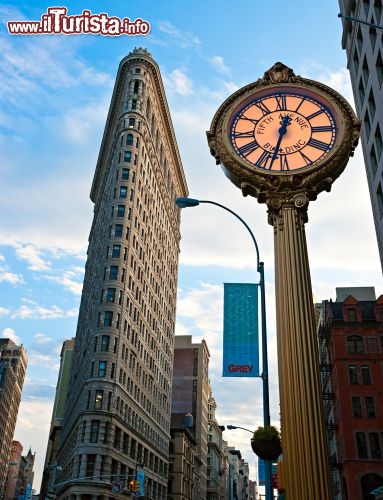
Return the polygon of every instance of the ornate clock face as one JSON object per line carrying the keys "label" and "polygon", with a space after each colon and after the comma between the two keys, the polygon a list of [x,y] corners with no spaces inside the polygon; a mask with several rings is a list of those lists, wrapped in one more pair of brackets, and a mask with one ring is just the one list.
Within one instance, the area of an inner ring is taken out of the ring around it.
{"label": "ornate clock face", "polygon": [[337,124],[332,106],[321,95],[292,87],[280,87],[262,91],[248,99],[236,109],[229,120],[228,127],[229,140],[236,154],[252,166],[267,171],[292,171],[309,167],[318,164],[333,150],[337,136]]}

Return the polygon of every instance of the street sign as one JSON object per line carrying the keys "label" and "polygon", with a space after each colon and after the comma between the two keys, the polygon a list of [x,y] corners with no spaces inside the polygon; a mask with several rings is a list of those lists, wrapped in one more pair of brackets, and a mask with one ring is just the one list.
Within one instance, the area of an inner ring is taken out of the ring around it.
{"label": "street sign", "polygon": [[118,480],[114,480],[112,484],[112,492],[115,493],[121,493],[123,489],[123,483],[120,481]]}

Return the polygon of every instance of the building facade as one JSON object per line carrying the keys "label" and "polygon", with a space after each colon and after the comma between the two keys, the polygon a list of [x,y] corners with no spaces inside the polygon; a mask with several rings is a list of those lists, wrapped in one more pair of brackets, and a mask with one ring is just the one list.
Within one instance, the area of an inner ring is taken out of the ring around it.
{"label": "building facade", "polygon": [[383,9],[381,0],[339,0],[340,9],[342,16],[343,27],[342,46],[347,52],[347,65],[349,70],[357,113],[361,123],[361,140],[376,232],[381,262],[383,267],[383,154],[383,46],[381,30],[373,26],[382,26],[382,15]]}
{"label": "building facade", "polygon": [[187,187],[158,65],[145,49],[137,48],[120,62],[91,191],[91,199],[94,204],[94,217],[89,238],[88,253],[74,349],[69,388],[57,461],[54,494],[61,499],[98,497],[126,498],[127,485],[139,472],[144,474],[140,495],[153,500],[164,500],[167,495],[168,461],[169,448],[175,317],[180,231],[180,215],[174,201],[177,196],[187,196]]}
{"label": "building facade", "polygon": [[207,500],[207,471],[208,437],[208,406],[210,394],[210,387],[208,374],[210,354],[206,342],[192,343],[192,336],[177,335],[175,339],[172,402],[172,418],[182,417],[189,412],[193,418],[193,426],[191,430],[195,437],[197,443],[196,448],[196,480],[194,485],[193,500]]}
{"label": "building facade", "polygon": [[34,468],[35,456],[29,448],[27,455],[22,456],[23,446],[19,441],[13,441],[7,476],[5,491],[3,496],[3,500],[30,500],[32,497],[32,489],[34,474]]}
{"label": "building facade", "polygon": [[[184,418],[184,425],[176,425],[172,418],[171,433],[171,438],[169,452],[169,469],[168,492],[167,500],[193,500],[194,496],[194,485],[199,483],[199,479],[196,475],[196,442],[193,434],[185,424]],[[188,415],[186,418],[192,417]]]}
{"label": "building facade", "polygon": [[57,470],[57,455],[60,447],[62,427],[66,402],[67,401],[71,369],[73,360],[74,342],[74,338],[63,341],[60,357],[60,367],[57,384],[49,434],[42,481],[40,492],[41,497],[53,496],[54,493],[52,488]]}
{"label": "building facade", "polygon": [[219,425],[216,418],[215,413],[217,405],[211,391],[208,403],[208,439],[207,462],[207,500],[224,500],[225,490],[225,482],[223,476],[224,467],[223,450],[223,443],[222,434],[224,427]]}
{"label": "building facade", "polygon": [[3,496],[4,500],[13,500],[14,498],[18,499],[18,497],[24,493],[23,488],[22,474],[23,470],[22,463],[22,454],[23,448],[22,444],[18,441],[12,441],[12,445],[8,469],[5,490]]}
{"label": "building facade", "polygon": [[27,364],[27,356],[26,351],[22,345],[18,346],[10,339],[4,338],[0,340],[0,446],[0,497],[3,498],[12,448],[13,437],[17,419]]}
{"label": "building facade", "polygon": [[383,367],[383,295],[376,299],[374,289],[369,288],[337,288],[337,297],[335,302],[323,301],[320,307],[321,313],[319,330],[323,392],[329,440],[330,463],[333,473],[333,498],[339,500],[373,500],[372,491],[383,484],[383,395],[381,390]]}

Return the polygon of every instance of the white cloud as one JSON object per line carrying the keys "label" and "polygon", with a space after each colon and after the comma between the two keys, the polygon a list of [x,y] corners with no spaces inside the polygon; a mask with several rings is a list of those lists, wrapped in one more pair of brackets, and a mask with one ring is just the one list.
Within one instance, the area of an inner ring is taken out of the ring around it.
{"label": "white cloud", "polygon": [[0,282],[6,282],[10,283],[14,285],[23,284],[24,280],[22,275],[13,273],[8,270],[8,267],[2,266],[0,266]]}
{"label": "white cloud", "polygon": [[57,371],[60,365],[57,358],[56,354],[44,354],[31,350],[28,353],[28,362],[31,366],[33,365],[38,366],[41,368],[45,368],[51,370]]}
{"label": "white cloud", "polygon": [[25,298],[21,300],[25,303],[14,311],[11,316],[13,319],[17,318],[25,320],[28,319],[40,319],[44,320],[49,319],[56,319],[74,316],[74,310],[72,309],[65,311],[59,307],[55,305],[48,307],[39,305],[38,303]]}
{"label": "white cloud", "polygon": [[172,43],[177,43],[177,46],[183,49],[189,48],[193,46],[199,48],[201,44],[200,39],[190,31],[186,31],[179,29],[167,21],[163,21],[158,23],[158,27],[160,32],[167,35],[172,39]]}
{"label": "white cloud", "polygon": [[41,252],[33,245],[29,244],[16,248],[16,254],[19,258],[28,262],[29,269],[36,271],[43,271],[51,269],[51,263],[42,257],[41,256]]}
{"label": "white cloud", "polygon": [[42,333],[37,333],[34,335],[35,343],[42,345],[50,344],[51,343],[53,339],[50,337]]}
{"label": "white cloud", "polygon": [[[82,280],[84,273],[84,268],[77,266],[73,266],[71,269],[63,271],[58,271],[56,275],[52,276],[47,275],[45,278],[58,284],[62,286],[66,289],[73,294],[77,296],[81,295],[83,284]],[[76,279],[81,279],[81,281],[76,281]]]}
{"label": "white cloud", "polygon": [[10,310],[4,307],[0,306],[0,316],[6,316],[10,314]]}
{"label": "white cloud", "polygon": [[36,453],[35,466],[34,468],[35,474],[33,486],[38,492],[40,488],[49,434],[50,423],[52,414],[53,400],[48,400],[40,398],[29,398],[27,399],[22,399],[19,410],[17,423],[15,431],[14,438],[22,443],[26,452],[30,447],[33,453]]}
{"label": "white cloud", "polygon": [[171,72],[169,76],[165,78],[167,82],[169,90],[180,95],[184,96],[193,94],[193,83],[187,76],[184,70],[180,69],[176,69]]}
{"label": "white cloud", "polygon": [[20,339],[16,334],[15,330],[14,330],[11,328],[8,327],[3,329],[2,334],[4,338],[9,338],[18,345],[22,343]]}
{"label": "white cloud", "polygon": [[226,65],[222,56],[213,56],[210,60],[210,61],[215,68],[221,73],[228,75],[230,74],[230,70]]}

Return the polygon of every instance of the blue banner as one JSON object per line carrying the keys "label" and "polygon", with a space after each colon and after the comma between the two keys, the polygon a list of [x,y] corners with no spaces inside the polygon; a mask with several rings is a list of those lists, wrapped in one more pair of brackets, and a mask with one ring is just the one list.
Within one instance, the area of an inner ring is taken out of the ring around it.
{"label": "blue banner", "polygon": [[139,490],[138,492],[139,496],[144,496],[145,482],[145,473],[142,471],[137,471],[136,475],[136,479],[139,483]]}
{"label": "blue banner", "polygon": [[247,284],[225,283],[224,288],[223,364],[223,377],[255,377],[259,376],[259,348],[258,325],[258,285],[254,284]]}

